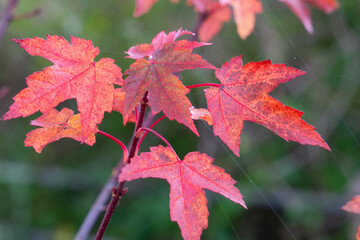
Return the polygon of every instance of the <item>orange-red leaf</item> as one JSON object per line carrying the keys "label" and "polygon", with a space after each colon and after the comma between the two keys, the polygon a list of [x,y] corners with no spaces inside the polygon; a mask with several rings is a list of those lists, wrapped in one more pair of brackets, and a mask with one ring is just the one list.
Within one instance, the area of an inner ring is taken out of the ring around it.
{"label": "orange-red leaf", "polygon": [[256,14],[260,14],[262,11],[262,5],[260,1],[261,0],[220,0],[220,3],[224,4],[228,4],[232,6],[236,25],[237,25],[237,31],[239,35],[242,39],[246,39],[252,32],[255,26]]}
{"label": "orange-red leaf", "polygon": [[174,119],[190,128],[194,133],[198,134],[192,119],[191,114],[189,109],[192,105],[186,95],[189,91],[174,73],[188,69],[203,68],[207,68],[214,69],[214,67],[203,59],[199,55],[192,53],[193,49],[207,44],[205,43],[193,42],[185,40],[174,41],[180,36],[184,34],[191,34],[191,32],[179,30],[166,34],[163,32],[159,33],[152,41],[151,45],[144,44],[133,47],[128,50],[129,57],[137,59],[125,73],[129,75],[125,80],[123,88],[126,92],[123,111],[124,117],[124,122],[126,122],[129,115],[140,101],[145,92],[148,91],[149,104],[154,115],[162,110],[169,119]]}
{"label": "orange-red leaf", "polygon": [[[157,2],[157,0],[135,0],[135,6],[134,17],[138,17],[146,13],[152,8],[153,4]],[[170,0],[170,1],[175,3],[179,2],[179,0]]]}
{"label": "orange-red leaf", "polygon": [[27,137],[25,140],[25,146],[32,146],[36,152],[40,153],[45,146],[49,143],[53,142],[65,137],[72,138],[78,141],[84,142],[89,145],[93,145],[95,142],[95,133],[99,130],[94,129],[92,133],[85,137],[83,135],[81,131],[80,114],[73,115],[73,111],[67,108],[63,108],[59,113],[56,109],[52,109],[48,111],[43,115],[36,119],[31,121],[31,125],[36,126],[43,127],[33,130],[26,135]]}
{"label": "orange-red leaf", "polygon": [[105,111],[111,112],[113,106],[114,90],[113,84],[123,85],[121,69],[114,64],[114,60],[107,58],[102,58],[99,62],[94,62],[95,56],[99,54],[98,47],[94,48],[91,42],[80,38],[71,37],[71,44],[61,37],[55,36],[47,36],[46,40],[40,38],[13,40],[17,43],[30,54],[44,57],[55,64],[44,69],[40,72],[35,72],[27,78],[27,87],[14,97],[15,102],[11,105],[10,109],[3,117],[4,120],[19,117],[26,117],[38,111],[46,112],[58,105],[61,102],[71,98],[76,98],[81,117],[81,130],[84,136],[91,134],[96,127],[102,120]]}
{"label": "orange-red leaf", "polygon": [[[114,94],[114,98],[113,111],[116,111],[122,114],[123,114],[123,108],[125,97],[125,90],[124,92],[123,88],[116,88]],[[129,117],[128,120],[130,122],[136,122],[136,119],[135,114],[136,113],[132,112]]]}
{"label": "orange-red leaf", "polygon": [[358,214],[360,214],[360,195],[355,195],[352,200],[348,201],[342,208],[342,210],[349,211],[347,212],[352,212]]}
{"label": "orange-red leaf", "polygon": [[318,8],[328,14],[332,13],[335,10],[339,7],[339,2],[338,4],[337,0],[303,0],[306,2]]}
{"label": "orange-red leaf", "polygon": [[220,4],[218,1],[208,0],[189,0],[188,3],[194,5],[196,11],[200,12],[206,19],[200,23],[202,24],[199,26],[198,35],[199,40],[205,42],[209,41],[217,34],[218,34],[221,29],[224,22],[228,22],[231,17],[231,11],[229,6]]}
{"label": "orange-red leaf", "polygon": [[156,1],[157,3],[157,0],[136,0],[135,4],[136,4],[135,8],[134,17],[138,17],[148,12],[151,8]]}
{"label": "orange-red leaf", "polygon": [[[360,195],[355,195],[352,200],[348,201],[341,209],[346,211],[358,214],[360,214]],[[360,240],[360,225],[357,229],[356,238],[356,240]]]}
{"label": "orange-red leaf", "polygon": [[151,152],[142,153],[131,160],[131,163],[125,166],[119,176],[119,181],[129,181],[140,178],[145,178],[149,177],[166,179],[170,185],[170,215],[172,221],[176,221],[179,225],[183,238],[187,240],[192,239],[199,240],[203,229],[207,228],[208,222],[208,210],[206,204],[206,199],[204,189],[207,189],[219,193],[246,208],[243,198],[238,189],[234,187],[235,181],[222,169],[212,164],[213,159],[204,154],[197,152],[192,152],[186,155],[182,161],[178,158],[175,152],[169,147],[158,146],[150,148]]}
{"label": "orange-red leaf", "polygon": [[306,3],[308,3],[318,8],[328,14],[332,13],[335,10],[339,7],[337,0],[281,0],[279,1],[283,2],[288,5],[288,6],[302,22],[305,28],[309,33],[313,33],[313,29],[310,12],[307,6],[306,7]]}
{"label": "orange-red leaf", "polygon": [[241,56],[232,59],[215,72],[216,77],[222,82],[220,88],[212,87],[206,90],[206,96],[209,110],[212,116],[214,124],[214,133],[221,138],[236,155],[239,156],[240,137],[242,130],[244,121],[250,121],[255,122],[264,126],[286,140],[296,141],[302,144],[318,145],[326,149],[330,150],[327,144],[323,141],[318,133],[313,129],[316,129],[301,119],[303,112],[284,105],[267,94],[280,84],[288,81],[300,75],[306,74],[305,72],[280,64],[273,64],[269,61],[257,62],[252,62],[243,66]]}

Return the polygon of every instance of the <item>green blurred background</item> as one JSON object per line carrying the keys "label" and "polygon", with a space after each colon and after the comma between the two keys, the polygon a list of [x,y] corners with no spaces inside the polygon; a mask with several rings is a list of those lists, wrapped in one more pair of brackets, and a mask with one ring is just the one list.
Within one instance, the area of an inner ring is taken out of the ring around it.
{"label": "green blurred background", "polygon": [[[360,1],[342,0],[341,8],[331,15],[312,9],[312,16],[315,34],[309,35],[295,16],[285,5],[276,1],[263,0],[264,14],[258,15],[254,33],[245,41],[239,38],[233,21],[225,24],[219,35],[212,40],[213,44],[196,51],[217,68],[234,56],[243,55],[244,63],[270,59],[274,63],[282,63],[305,70],[308,74],[281,85],[270,94],[284,103],[305,112],[303,119],[315,126],[333,151],[285,141],[261,126],[246,122],[244,128],[240,150],[241,157],[237,158],[213,135],[212,129],[202,122],[195,123],[202,137],[198,138],[182,125],[174,121],[164,121],[155,128],[170,141],[181,158],[191,151],[204,152],[215,158],[215,164],[224,168],[235,179],[249,209],[245,210],[240,206],[217,194],[207,192],[209,213],[209,227],[203,232],[202,239],[242,239],[246,240],[269,239],[332,239],[354,239],[356,228],[360,223],[360,216],[342,211],[340,207],[360,191],[360,99],[360,55],[359,51],[360,37]],[[113,168],[121,157],[122,151],[117,145],[101,136],[97,136],[97,142],[92,148],[67,138],[46,146],[41,154],[37,154],[33,149],[24,147],[25,134],[34,128],[29,125],[29,121],[38,117],[39,113],[26,118],[0,122],[0,240],[27,239],[72,239]],[[196,13],[182,1],[178,5],[166,0],[160,0],[147,14],[137,18],[132,17],[134,0],[109,0],[105,1],[87,0],[33,0],[20,2],[15,12],[19,14],[40,8],[42,12],[38,17],[12,22],[0,44],[0,115],[4,114],[12,103],[12,97],[25,86],[25,77],[50,65],[49,61],[39,57],[32,57],[10,39],[17,38],[45,37],[49,35],[60,35],[68,40],[73,36],[89,39],[102,51],[97,58],[112,57],[122,69],[126,69],[134,60],[124,58],[126,49],[134,45],[149,42],[160,31],[173,31],[181,28],[191,30],[196,22]],[[113,217],[104,239],[182,239],[177,224],[170,221],[168,205],[169,187],[165,180],[143,179],[128,184],[129,192],[122,200]],[[116,113],[106,114],[99,128],[114,135],[124,142],[128,142],[132,135],[133,125],[123,126],[121,114]],[[210,70],[184,71],[181,76],[185,85],[202,82],[217,82]],[[197,107],[206,107],[203,89],[191,91],[189,97]],[[157,138],[149,135],[141,148],[145,152],[149,146],[163,144]],[[0,0],[0,14],[8,1]],[[71,100],[65,103],[73,107],[76,103]],[[99,221],[92,233],[92,240],[98,225]]]}

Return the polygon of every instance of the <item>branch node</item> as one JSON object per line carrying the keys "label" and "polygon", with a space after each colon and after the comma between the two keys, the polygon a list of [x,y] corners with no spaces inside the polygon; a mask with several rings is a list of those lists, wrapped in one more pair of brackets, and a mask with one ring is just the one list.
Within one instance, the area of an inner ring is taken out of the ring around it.
{"label": "branch node", "polygon": [[128,188],[125,188],[121,190],[120,197],[123,196],[128,192]]}
{"label": "branch node", "polygon": [[114,186],[112,189],[112,195],[113,199],[115,196],[116,198],[117,190]]}

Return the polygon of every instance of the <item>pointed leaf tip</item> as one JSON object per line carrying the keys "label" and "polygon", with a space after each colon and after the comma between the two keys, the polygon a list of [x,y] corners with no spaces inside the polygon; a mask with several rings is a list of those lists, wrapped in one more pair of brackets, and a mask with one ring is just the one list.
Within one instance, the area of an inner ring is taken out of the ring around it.
{"label": "pointed leaf tip", "polygon": [[307,72],[280,64],[272,64],[269,60],[260,62],[251,62],[243,66],[241,56],[232,59],[215,72],[216,76],[220,81],[222,86],[219,88],[211,88],[206,90],[206,96],[209,110],[213,119],[214,133],[221,138],[235,154],[239,156],[240,137],[242,130],[244,121],[251,121],[260,124],[264,126],[286,140],[296,141],[303,144],[317,145],[329,150],[328,146],[314,128],[301,119],[303,112],[284,105],[282,103],[271,97],[268,94],[281,83],[287,82],[296,77],[304,74]]}
{"label": "pointed leaf tip", "polygon": [[177,222],[181,230],[181,233],[184,239],[200,239],[203,229],[207,228],[209,211],[206,206],[206,200],[204,188],[218,193],[241,205],[246,208],[243,198],[238,189],[234,187],[235,181],[222,169],[212,164],[213,159],[204,154],[197,152],[192,152],[186,155],[182,161],[179,161],[175,152],[168,147],[159,146],[150,148],[150,152],[141,153],[140,155],[133,158],[130,164],[126,165],[119,176],[119,181],[128,181],[140,178],[152,177],[166,179],[170,185],[170,210],[171,220]]}
{"label": "pointed leaf tip", "polygon": [[31,131],[26,135],[25,144],[26,147],[31,146],[35,149],[36,152],[41,153],[42,149],[49,143],[57,141],[62,138],[71,138],[80,142],[85,143],[91,146],[95,143],[95,133],[99,130],[96,128],[92,130],[91,134],[83,135],[81,128],[80,114],[74,115],[72,110],[65,108],[60,111],[60,112],[55,109],[50,110],[38,118],[30,122],[31,125],[41,127]]}
{"label": "pointed leaf tip", "polygon": [[189,109],[192,105],[186,96],[190,90],[186,88],[178,77],[174,73],[189,69],[203,68],[214,69],[215,67],[203,59],[199,55],[192,53],[193,49],[208,44],[183,40],[174,41],[183,34],[193,34],[186,30],[180,29],[169,33],[161,32],[156,35],[150,44],[143,44],[130,48],[128,52],[133,56],[130,57],[138,59],[124,72],[128,76],[125,81],[123,88],[126,93],[125,96],[123,112],[125,121],[130,114],[139,102],[146,91],[149,91],[149,105],[153,114],[159,113],[161,110],[170,120],[174,119],[188,127],[198,136],[199,134],[191,117],[191,113]]}
{"label": "pointed leaf tip", "polygon": [[107,58],[102,58],[98,62],[94,62],[94,58],[99,54],[98,48],[93,46],[92,41],[74,37],[71,37],[71,43],[56,35],[52,36],[48,35],[46,39],[38,38],[16,39],[12,40],[17,43],[31,55],[42,56],[55,64],[27,77],[27,87],[14,97],[15,102],[11,105],[9,110],[3,117],[3,119],[9,119],[19,117],[25,117],[39,111],[44,113],[57,106],[59,103],[71,98],[76,98],[81,117],[82,132],[86,135],[91,133],[102,120],[105,112],[111,112],[113,104],[114,92],[114,84],[121,85],[123,81],[122,76],[121,69],[114,64],[114,60]]}

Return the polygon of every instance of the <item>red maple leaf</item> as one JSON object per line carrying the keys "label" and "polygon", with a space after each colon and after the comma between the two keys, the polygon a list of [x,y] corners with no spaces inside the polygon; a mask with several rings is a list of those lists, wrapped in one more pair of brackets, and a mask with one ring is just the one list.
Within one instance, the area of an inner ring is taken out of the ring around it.
{"label": "red maple leaf", "polygon": [[206,90],[206,95],[208,107],[214,122],[213,125],[215,135],[219,136],[238,157],[239,155],[240,136],[242,131],[244,120],[255,122],[264,126],[286,140],[296,141],[302,144],[318,145],[326,149],[330,150],[327,144],[323,141],[318,133],[313,129],[316,129],[301,119],[303,112],[284,105],[267,94],[279,85],[305,73],[305,72],[280,64],[273,64],[269,61],[257,62],[252,62],[243,66],[241,56],[232,59],[214,72],[216,76],[221,82],[220,88],[212,87]]}
{"label": "red maple leaf", "polygon": [[89,41],[71,36],[71,44],[61,37],[55,36],[47,36],[46,40],[39,38],[14,40],[31,55],[36,55],[41,56],[53,62],[53,65],[44,69],[40,72],[36,72],[27,77],[27,87],[14,97],[15,102],[10,106],[10,110],[3,116],[3,120],[20,117],[26,117],[38,111],[46,112],[58,105],[61,102],[71,98],[76,98],[81,117],[81,130],[84,136],[90,135],[103,118],[104,111],[111,112],[113,106],[114,90],[113,84],[122,85],[123,81],[122,76],[121,69],[114,64],[114,60],[107,58],[102,58],[99,62],[94,62],[95,56],[99,54],[98,47],[94,48],[90,40]]}
{"label": "red maple leaf", "polygon": [[[26,135],[27,137],[25,140],[25,146],[32,146],[36,152],[40,153],[45,146],[49,143],[53,142],[65,137],[72,138],[78,141],[83,141],[84,136],[81,131],[80,114],[73,115],[73,111],[67,108],[63,108],[59,113],[56,109],[51,109],[41,116],[30,123],[31,125],[36,126],[43,127],[33,130]],[[95,142],[95,133],[98,131],[96,127],[91,134],[86,137],[85,143],[92,146]]]}
{"label": "red maple leaf", "polygon": [[124,74],[130,75],[125,79],[123,88],[126,92],[123,112],[125,124],[129,115],[140,101],[146,91],[148,91],[149,105],[154,115],[162,110],[170,120],[174,119],[190,128],[194,133],[198,134],[192,119],[191,114],[189,109],[192,105],[186,95],[189,91],[174,73],[188,69],[203,68],[208,68],[212,69],[216,68],[204,60],[199,55],[192,53],[192,49],[208,44],[184,40],[174,41],[180,36],[186,34],[191,34],[191,32],[180,30],[167,33],[161,32],[153,39],[151,45],[147,44],[138,45],[128,50],[129,58],[137,59]]}
{"label": "red maple leaf", "polygon": [[289,7],[301,21],[303,24],[305,28],[309,33],[313,33],[313,29],[310,12],[307,6],[306,7],[306,3],[308,3],[318,8],[328,14],[332,13],[335,10],[339,7],[337,0],[281,0],[279,1],[283,2],[289,6]]}
{"label": "red maple leaf", "polygon": [[[353,213],[360,214],[360,195],[355,195],[352,200],[348,201],[341,209],[345,211],[351,212]],[[356,238],[356,240],[360,240],[360,225],[357,229]]]}
{"label": "red maple leaf", "polygon": [[[138,17],[146,13],[152,8],[153,4],[157,2],[159,0],[135,0],[135,10],[133,15],[134,17]],[[175,3],[179,2],[179,0],[169,0]]]}
{"label": "red maple leaf", "polygon": [[119,176],[119,181],[129,181],[140,178],[145,178],[149,177],[166,179],[170,185],[170,212],[171,220],[178,223],[184,239],[200,239],[201,234],[203,229],[207,228],[208,222],[208,210],[206,206],[206,199],[204,189],[207,189],[219,193],[246,208],[243,198],[238,189],[234,187],[235,181],[222,169],[212,164],[213,159],[204,154],[197,152],[192,152],[186,155],[182,162],[170,147],[157,146],[159,147],[151,147],[149,152],[142,153],[132,159],[130,164],[126,165]]}
{"label": "red maple leaf", "polygon": [[144,14],[149,11],[155,2],[157,2],[157,0],[136,0],[135,3],[136,4],[135,6],[134,17],[138,17]]}
{"label": "red maple leaf", "polygon": [[239,35],[242,39],[246,39],[252,32],[255,26],[256,14],[258,14],[262,12],[262,5],[260,1],[261,0],[220,0],[218,1],[222,4],[227,4],[231,6],[232,6],[234,15],[234,20],[237,26],[237,31]]}
{"label": "red maple leaf", "polygon": [[352,200],[348,201],[342,208],[342,210],[349,211],[347,212],[352,212],[358,214],[360,214],[360,195],[355,195]]}
{"label": "red maple leaf", "polygon": [[[113,111],[116,111],[122,114],[123,114],[123,108],[125,96],[125,92],[123,88],[116,88],[114,94],[114,98]],[[128,119],[129,122],[136,122],[136,117],[134,111],[130,114],[130,115]]]}
{"label": "red maple leaf", "polygon": [[195,10],[202,14],[202,16],[204,19],[199,27],[198,32],[198,36],[199,40],[205,42],[209,41],[217,34],[218,34],[221,29],[224,22],[228,22],[231,17],[231,11],[229,6],[220,4],[218,1],[208,0],[193,0],[188,2],[190,4],[194,4]]}

